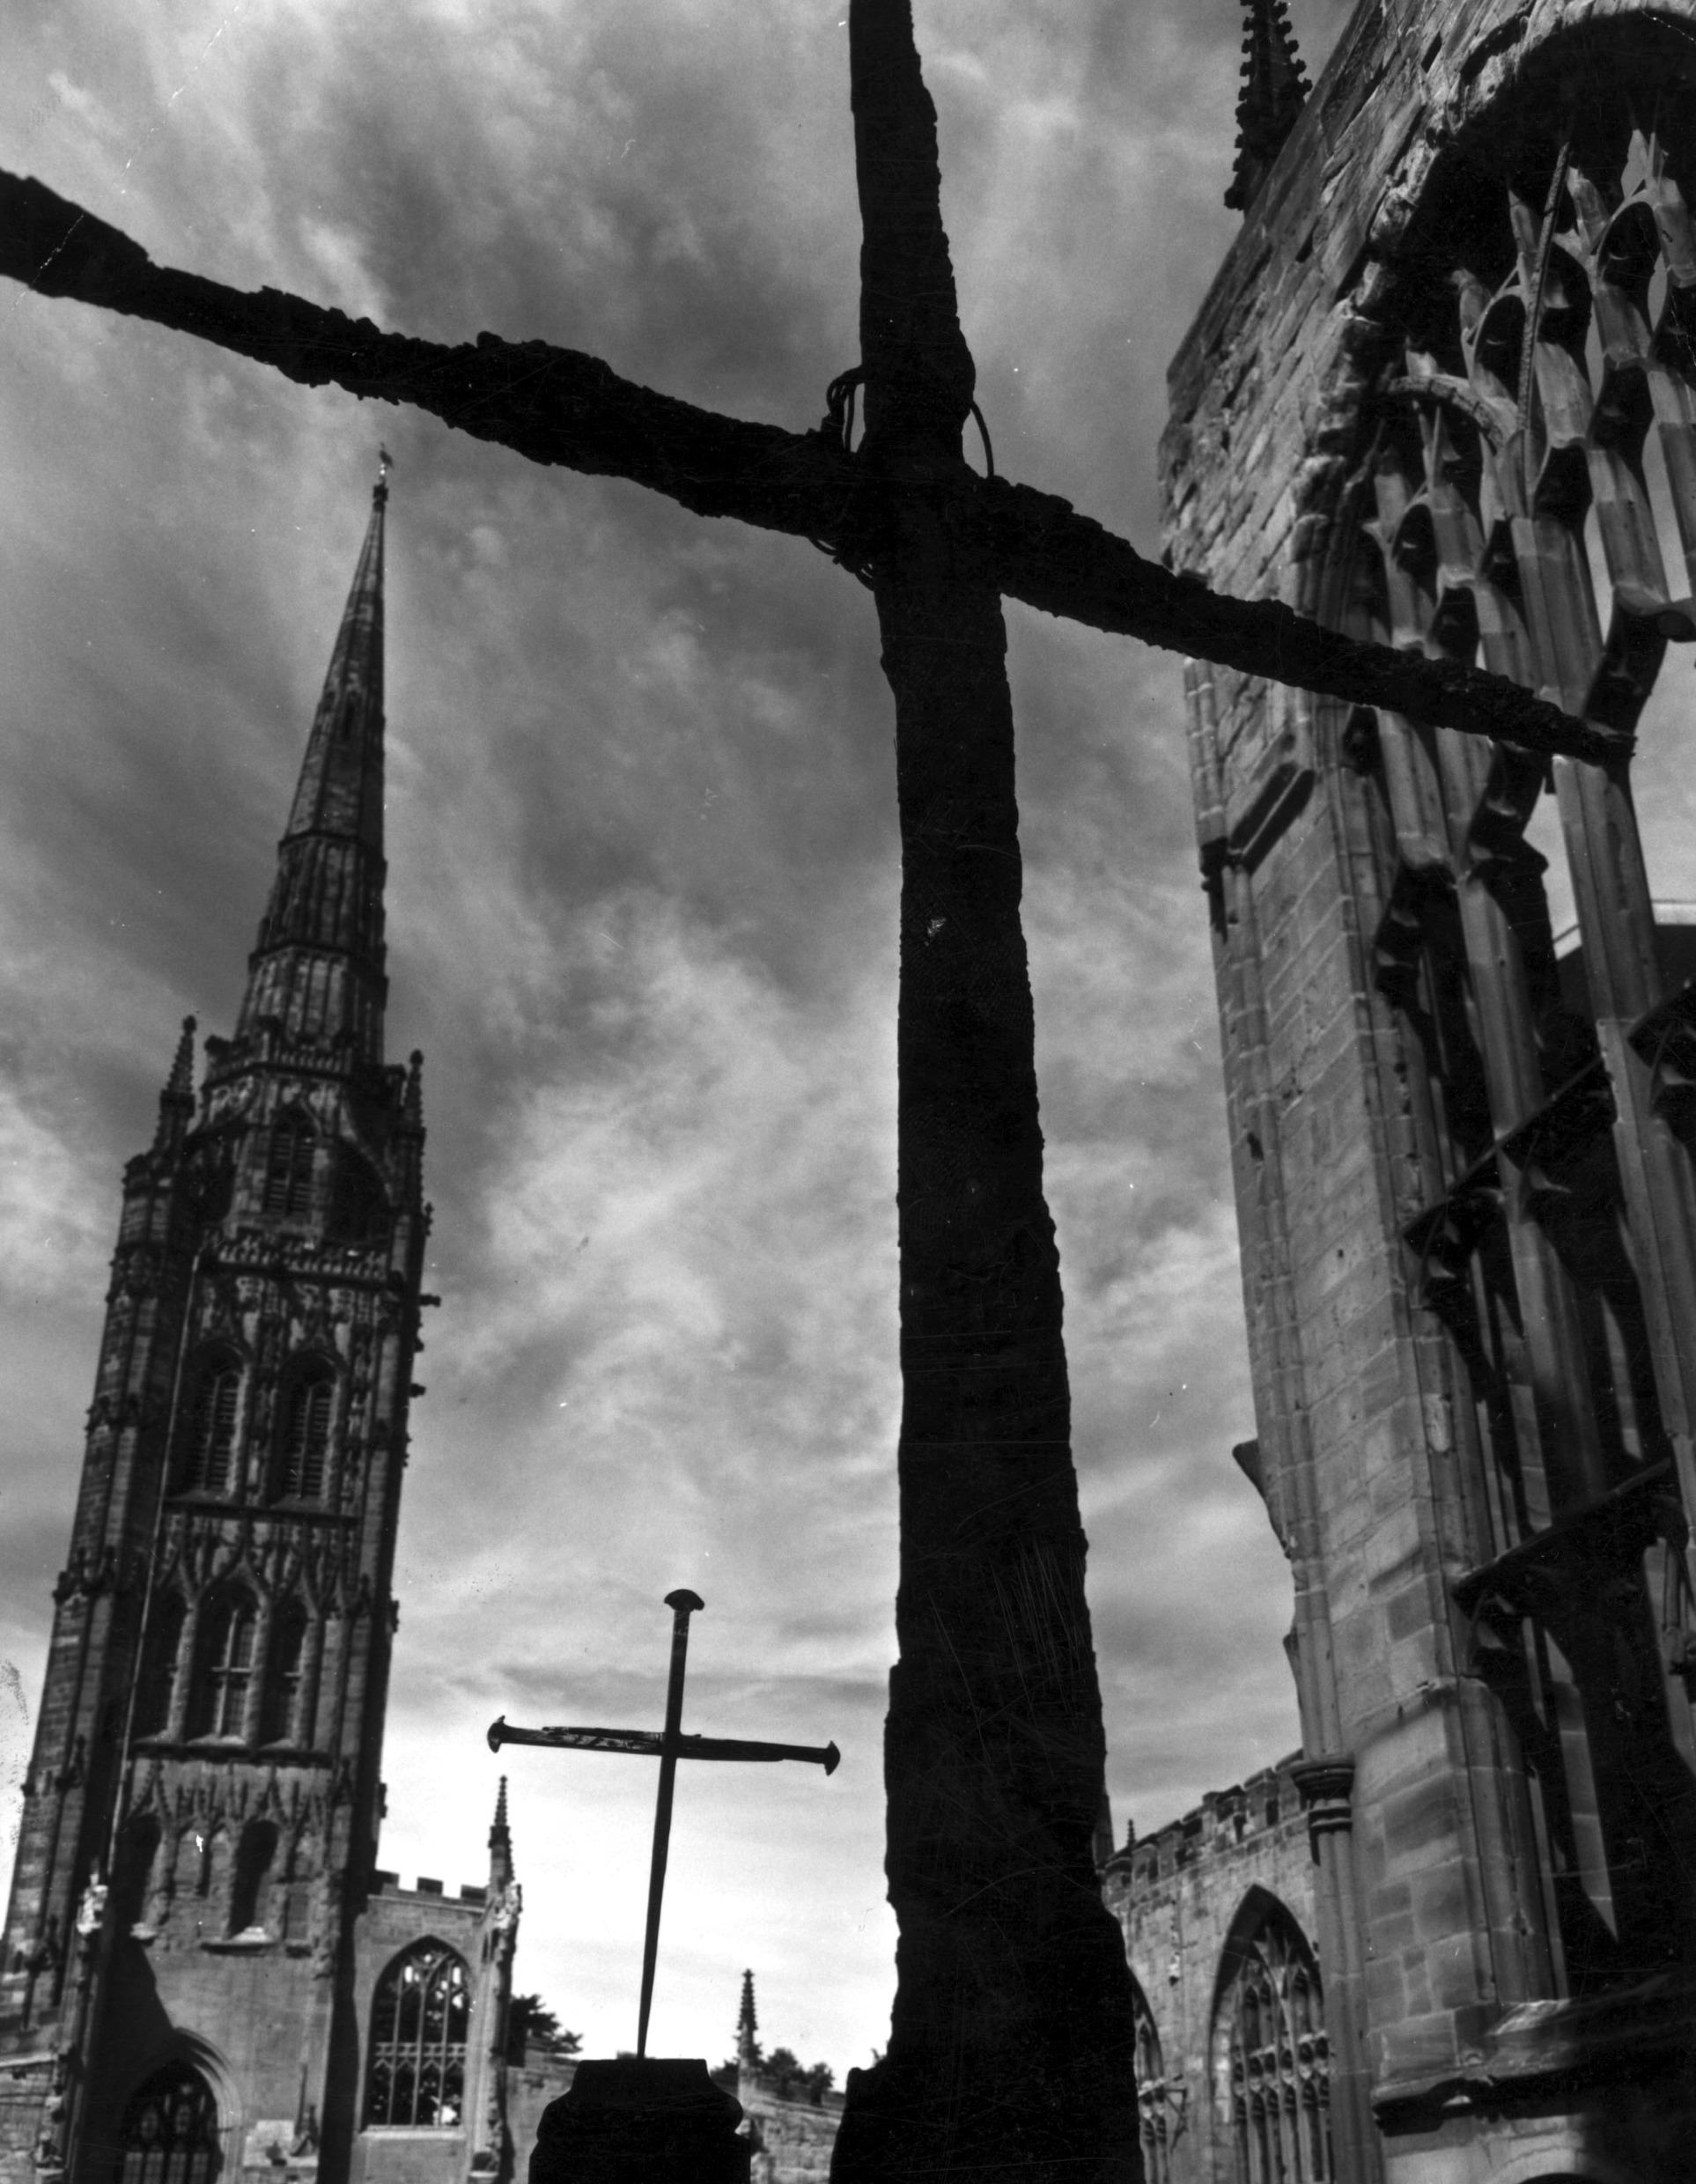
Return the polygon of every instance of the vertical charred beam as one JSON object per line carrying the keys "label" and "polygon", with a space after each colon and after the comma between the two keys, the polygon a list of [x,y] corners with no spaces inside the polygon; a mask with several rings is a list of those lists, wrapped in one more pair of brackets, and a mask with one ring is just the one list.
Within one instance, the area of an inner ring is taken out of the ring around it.
{"label": "vertical charred beam", "polygon": [[886,1735],[889,1893],[899,1922],[898,1981],[889,2054],[871,2072],[852,2073],[832,2173],[839,2184],[1020,2173],[1028,2181],[1138,2178],[1132,2001],[1119,1931],[1102,1904],[1091,1848],[1105,1767],[1101,1707],[1084,1587],[1084,1549],[1072,1457],[1058,1252],[1043,1189],[1003,616],[994,567],[952,513],[973,381],[940,217],[934,112],[921,80],[907,0],[856,0],[850,20],[856,143],[864,227],[862,328],[868,432],[859,461],[892,491],[873,572],[885,670],[895,697],[903,867],[898,1067],[903,1410],[898,1643]]}

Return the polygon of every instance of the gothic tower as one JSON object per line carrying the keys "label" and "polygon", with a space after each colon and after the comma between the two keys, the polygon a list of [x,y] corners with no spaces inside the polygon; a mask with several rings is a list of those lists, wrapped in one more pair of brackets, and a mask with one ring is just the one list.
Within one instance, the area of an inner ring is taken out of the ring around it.
{"label": "gothic tower", "polygon": [[[70,1553],[61,1580],[0,1970],[0,2046],[51,2068],[33,2166],[107,2184],[150,2085],[165,2085],[159,2115],[203,2108],[197,2129],[232,2170],[254,2130],[286,2136],[291,2159],[340,2175],[371,2104],[399,2113],[400,2094],[370,2090],[363,1977],[360,1926],[393,1878],[375,1873],[383,1723],[395,1611],[390,1587],[419,1321],[428,1209],[422,1199],[420,1066],[384,1063],[383,569],[387,484],[381,480],[306,751],[232,1038],[210,1038],[197,1089],[189,1019],[164,1089],[152,1146],[129,1163]],[[431,2093],[408,2081],[405,2121],[453,2121],[500,2000],[481,1990],[508,1977],[515,1901],[503,1801],[490,1885],[419,1915],[458,1969],[438,1970],[446,2026]],[[505,1937],[461,1959],[452,1929],[499,1912]],[[391,1893],[383,1933],[397,1950],[421,1924]]]}

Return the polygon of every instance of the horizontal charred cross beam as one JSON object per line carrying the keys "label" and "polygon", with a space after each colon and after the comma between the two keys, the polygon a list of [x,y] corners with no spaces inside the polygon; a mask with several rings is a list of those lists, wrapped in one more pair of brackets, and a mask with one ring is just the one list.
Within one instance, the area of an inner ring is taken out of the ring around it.
{"label": "horizontal charred cross beam", "polygon": [[[269,286],[253,293],[154,263],[134,240],[34,181],[0,172],[0,273],[38,291],[138,316],[248,357],[304,385],[337,384],[357,395],[417,406],[466,433],[507,446],[537,462],[644,484],[700,515],[726,517],[812,540],[852,567],[875,562],[894,520],[892,484],[845,451],[835,432],[797,432],[724,417],[623,380],[600,359],[541,342],[511,343],[484,332],[472,343],[447,346],[388,332]],[[933,483],[949,531],[976,551],[1005,594],[1053,615],[1275,682],[1552,754],[1606,764],[1630,755],[1628,733],[1572,717],[1506,679],[1456,662],[1353,640],[1270,600],[1235,600],[1152,562],[1057,496],[965,471]]]}

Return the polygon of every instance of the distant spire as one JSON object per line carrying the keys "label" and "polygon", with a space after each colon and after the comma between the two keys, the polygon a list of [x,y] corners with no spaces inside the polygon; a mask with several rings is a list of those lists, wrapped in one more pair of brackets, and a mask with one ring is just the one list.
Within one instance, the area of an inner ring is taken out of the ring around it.
{"label": "distant spire", "polygon": [[385,979],[383,933],[384,531],[387,490],[386,457],[373,491],[370,520],[313,721],[278,859],[278,869],[250,966],[236,1037],[249,1037],[263,1018],[276,1019],[291,1041],[351,1044],[358,1059],[380,1060]]}
{"label": "distant spire", "polygon": [[180,1141],[192,1117],[194,1103],[194,1039],[196,1028],[196,1019],[192,1015],[183,1018],[181,1035],[167,1079],[160,1096],[160,1112],[155,1142],[156,1149],[162,1149]]}
{"label": "distant spire", "polygon": [[753,1971],[749,1969],[744,1972],[737,2032],[736,2053],[739,2063],[750,2070],[757,2067],[762,2059],[757,2036],[757,2019],[756,2014]]}
{"label": "distant spire", "polygon": [[1223,200],[1227,207],[1247,212],[1294,126],[1309,88],[1288,21],[1287,0],[1245,0],[1247,17],[1237,115],[1238,129],[1236,159],[1232,182]]}
{"label": "distant spire", "polygon": [[513,1872],[512,1841],[508,1820],[507,1779],[504,1774],[500,1777],[493,1819],[488,1841],[490,1852],[490,1882],[491,1892],[512,1879]]}

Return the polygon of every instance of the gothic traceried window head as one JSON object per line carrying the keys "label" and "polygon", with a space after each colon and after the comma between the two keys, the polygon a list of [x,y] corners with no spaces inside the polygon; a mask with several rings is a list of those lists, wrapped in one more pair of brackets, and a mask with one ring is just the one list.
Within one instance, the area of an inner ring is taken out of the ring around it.
{"label": "gothic traceried window head", "polygon": [[263,1213],[276,1217],[299,1218],[312,1212],[315,1133],[308,1118],[297,1110],[288,1110],[279,1116],[272,1128],[268,1152],[262,1200]]}
{"label": "gothic traceried window head", "polygon": [[200,1362],[192,1379],[179,1474],[185,1488],[217,1494],[230,1494],[235,1487],[243,1376],[242,1367],[232,1353],[217,1350]]}
{"label": "gothic traceried window head", "polygon": [[232,1739],[244,1734],[247,1699],[253,1676],[258,1612],[251,1595],[239,1588],[213,1594],[203,1605],[200,1642],[200,1662],[190,1731],[191,1735]]}
{"label": "gothic traceried window head", "polygon": [[124,2110],[118,2136],[119,2156],[113,2184],[212,2184],[221,2165],[217,2103],[204,2078],[188,2064],[177,2061],[155,2071],[134,2092]]}
{"label": "gothic traceried window head", "polygon": [[1319,1973],[1311,1952],[1288,1911],[1265,1891],[1255,1890],[1239,1916],[1226,1950],[1213,2032],[1216,2078],[1227,2107],[1235,2159],[1234,2184],[1328,2184],[1333,2175],[1329,2129],[1329,2062]]}
{"label": "gothic traceried window head", "polygon": [[369,2125],[453,2125],[462,2121],[466,2055],[470,2003],[466,1963],[444,1944],[425,1939],[390,1963],[379,1981],[373,2001],[365,2121]]}
{"label": "gothic traceried window head", "polygon": [[334,1373],[326,1366],[313,1364],[299,1372],[288,1386],[284,1402],[275,1490],[281,1498],[321,1502],[326,1484],[336,1384]]}

